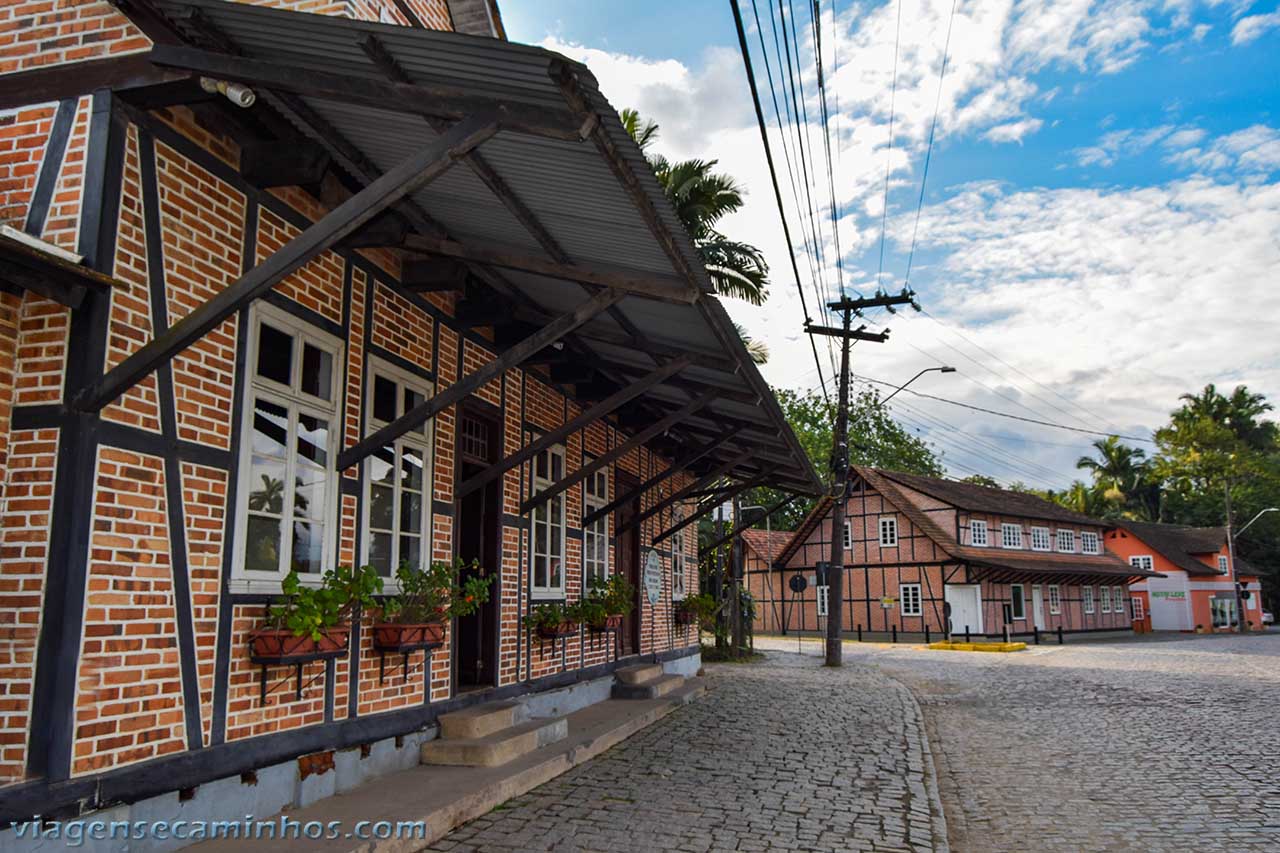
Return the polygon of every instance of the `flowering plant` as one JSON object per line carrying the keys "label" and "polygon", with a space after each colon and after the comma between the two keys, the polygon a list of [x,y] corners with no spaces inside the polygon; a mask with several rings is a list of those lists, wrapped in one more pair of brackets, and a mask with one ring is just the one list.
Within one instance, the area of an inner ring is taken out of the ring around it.
{"label": "flowering plant", "polygon": [[[419,570],[404,562],[397,570],[396,577],[400,587],[399,594],[384,602],[382,618],[387,622],[410,624],[443,623],[453,618],[471,615],[489,600],[492,575],[487,575],[481,570],[464,581],[461,577],[462,570],[468,566],[459,558],[452,562],[434,561],[427,567]],[[479,569],[478,561],[472,561],[471,568]]]}

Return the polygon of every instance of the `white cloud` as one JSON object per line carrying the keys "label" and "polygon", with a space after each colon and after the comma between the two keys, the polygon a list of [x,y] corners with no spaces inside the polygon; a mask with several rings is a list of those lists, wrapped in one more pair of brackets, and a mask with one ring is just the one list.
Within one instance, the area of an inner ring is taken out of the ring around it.
{"label": "white cloud", "polygon": [[1268,14],[1253,15],[1244,17],[1237,21],[1232,30],[1232,45],[1242,45],[1253,41],[1260,37],[1269,30],[1280,27],[1280,7]]}
{"label": "white cloud", "polygon": [[1016,142],[1020,143],[1025,136],[1035,133],[1043,124],[1043,120],[1030,118],[995,126],[983,134],[983,138],[996,143]]}
{"label": "white cloud", "polygon": [[1206,145],[1188,147],[1171,154],[1168,159],[1172,163],[1206,172],[1230,170],[1253,174],[1264,174],[1280,170],[1280,130],[1263,125],[1256,125],[1213,139]]}

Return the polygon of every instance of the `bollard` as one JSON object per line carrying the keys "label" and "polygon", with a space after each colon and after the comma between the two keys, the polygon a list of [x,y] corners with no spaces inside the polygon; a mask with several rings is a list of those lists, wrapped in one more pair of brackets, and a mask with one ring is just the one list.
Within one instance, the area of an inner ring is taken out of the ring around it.
{"label": "bollard", "polygon": [[897,625],[892,625],[891,630],[892,642],[897,644]]}
{"label": "bollard", "polygon": [[1057,628],[1057,634],[1059,646],[1060,645],[1064,644],[1063,629],[1060,624]]}
{"label": "bollard", "polygon": [[965,643],[970,643],[970,628],[967,624],[965,627]]}
{"label": "bollard", "polygon": [[1010,642],[1010,630],[1007,622],[1003,627],[1003,640],[1006,644]]}
{"label": "bollard", "polygon": [[930,644],[931,641],[929,625],[925,625],[925,638],[926,644]]}
{"label": "bollard", "polygon": [[1037,626],[1033,629],[1034,637],[1034,644],[1039,646],[1040,642],[1040,630]]}
{"label": "bollard", "polygon": [[857,626],[857,636],[858,642],[862,642],[862,627],[860,623]]}

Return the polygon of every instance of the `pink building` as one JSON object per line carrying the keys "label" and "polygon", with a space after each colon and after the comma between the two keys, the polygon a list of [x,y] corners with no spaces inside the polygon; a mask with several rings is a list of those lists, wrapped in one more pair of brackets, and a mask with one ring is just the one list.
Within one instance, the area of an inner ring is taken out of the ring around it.
{"label": "pink building", "polygon": [[[1024,493],[857,466],[846,508],[843,621],[846,632],[942,636],[947,632],[976,635],[1029,634],[1036,630],[1073,632],[1131,630],[1133,619],[1127,585],[1156,575],[1153,570],[1128,564],[1104,549],[1105,523]],[[820,630],[834,605],[817,565],[830,559],[832,498],[820,501],[767,568],[748,569],[749,588],[757,601],[756,631]],[[807,587],[799,596],[789,590],[790,578],[797,573],[806,577]]]}

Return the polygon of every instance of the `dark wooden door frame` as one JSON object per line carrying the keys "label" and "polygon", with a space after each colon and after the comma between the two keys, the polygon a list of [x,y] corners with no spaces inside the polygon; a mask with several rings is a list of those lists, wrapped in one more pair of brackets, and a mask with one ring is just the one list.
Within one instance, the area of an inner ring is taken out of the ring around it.
{"label": "dark wooden door frame", "polygon": [[[632,645],[632,654],[639,654],[641,650],[643,608],[640,558],[641,554],[641,527],[633,525],[622,534],[617,534],[622,526],[619,522],[619,517],[629,508],[633,519],[641,512],[640,494],[637,493],[631,500],[618,507],[613,514],[615,558],[615,571],[620,570],[624,564],[623,556],[621,551],[624,538],[631,543],[631,552],[630,559],[631,573],[627,580],[635,586],[633,617],[631,621],[629,641]],[[634,489],[639,485],[639,479],[619,469],[615,469],[615,489],[617,493],[625,493]]]}

